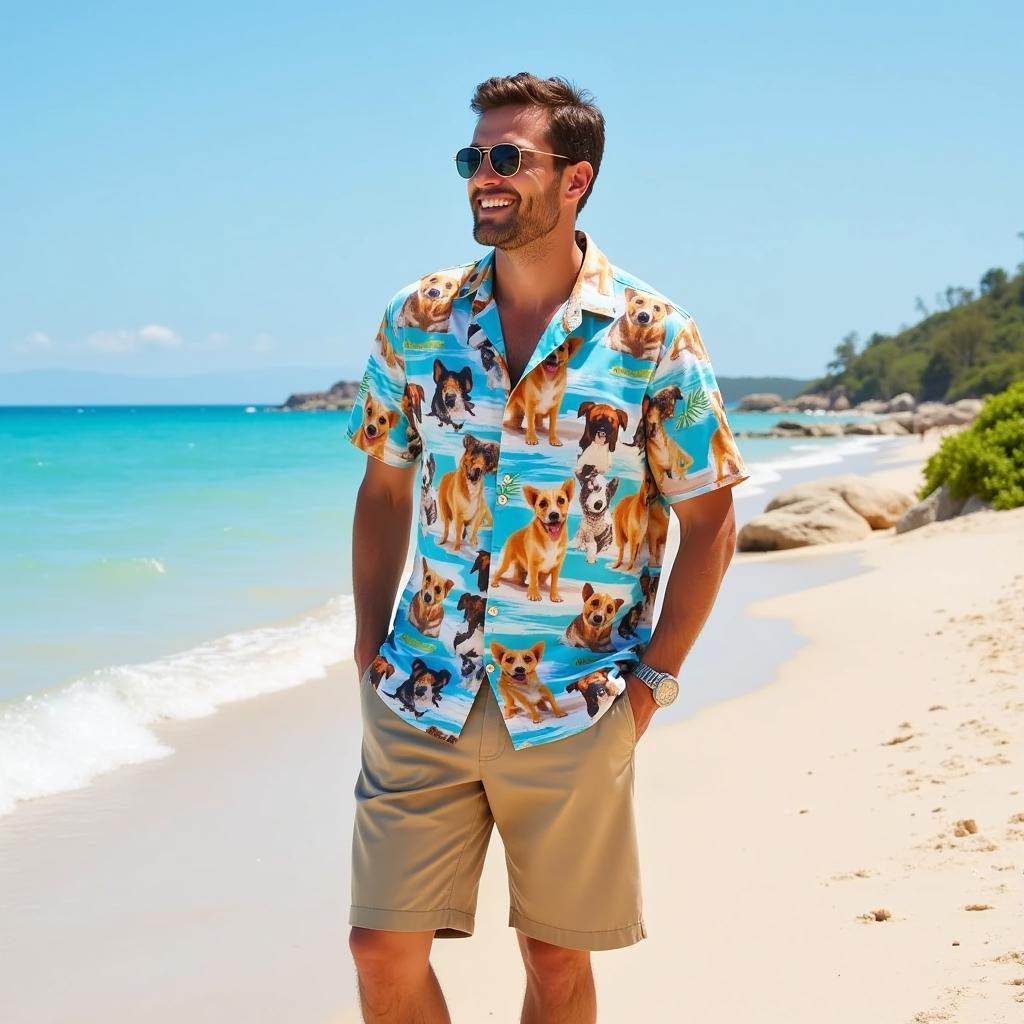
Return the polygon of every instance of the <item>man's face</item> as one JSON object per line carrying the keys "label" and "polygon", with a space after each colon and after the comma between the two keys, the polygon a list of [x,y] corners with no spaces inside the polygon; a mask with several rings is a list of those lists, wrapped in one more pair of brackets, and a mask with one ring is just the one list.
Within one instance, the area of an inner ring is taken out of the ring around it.
{"label": "man's face", "polygon": [[[467,181],[467,191],[474,219],[474,239],[481,244],[510,250],[529,244],[554,230],[562,213],[562,182],[566,164],[549,156],[523,151],[520,169],[513,177],[503,177],[495,173],[486,156],[475,175]],[[485,112],[478,121],[471,144],[486,148],[502,142],[514,143],[524,149],[539,150],[549,153],[554,151],[547,135],[547,113],[542,109],[526,106],[508,106]],[[480,204],[483,199],[511,199],[511,205],[487,208]]]}

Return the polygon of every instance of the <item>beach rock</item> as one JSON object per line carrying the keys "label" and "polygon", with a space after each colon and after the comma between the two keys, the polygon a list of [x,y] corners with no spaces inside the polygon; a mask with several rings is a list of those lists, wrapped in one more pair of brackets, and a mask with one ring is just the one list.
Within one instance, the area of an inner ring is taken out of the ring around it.
{"label": "beach rock", "polygon": [[926,498],[910,507],[896,523],[896,533],[900,534],[940,521],[944,521],[953,518],[959,514],[966,503],[966,499],[954,499],[945,484],[934,490]]}
{"label": "beach rock", "polygon": [[807,426],[808,436],[818,437],[829,436],[843,436],[843,425],[838,423],[814,423]]}
{"label": "beach rock", "polygon": [[848,435],[876,435],[880,434],[878,422],[852,423],[853,422],[844,424],[844,433]]}
{"label": "beach rock", "polygon": [[859,403],[854,407],[853,411],[860,413],[871,414],[883,413],[888,411],[888,402],[882,400],[870,399]]}
{"label": "beach rock", "polygon": [[917,405],[916,399],[909,393],[904,392],[896,396],[889,401],[887,411],[891,413],[898,412],[913,412]]}
{"label": "beach rock", "polygon": [[360,385],[360,381],[338,381],[327,392],[301,393],[292,394],[281,406],[269,407],[275,411],[332,411],[350,409],[354,403]]}
{"label": "beach rock", "polygon": [[882,435],[905,435],[910,433],[909,428],[903,425],[894,418],[888,418],[878,423],[878,432]]}
{"label": "beach rock", "polygon": [[963,516],[982,511],[992,511],[993,507],[990,503],[985,501],[978,496],[972,495],[965,502],[959,514]]}
{"label": "beach rock", "polygon": [[871,528],[867,521],[857,513],[840,497],[834,495],[805,499],[761,514],[744,525],[739,532],[737,546],[739,551],[768,551],[862,539],[871,534]]}
{"label": "beach rock", "polygon": [[792,410],[798,411],[819,410],[828,410],[830,407],[830,401],[828,396],[816,394],[808,394],[799,396],[791,400],[788,404]]}
{"label": "beach rock", "polygon": [[834,496],[841,499],[849,508],[866,521],[870,529],[887,529],[895,525],[914,504],[914,497],[894,488],[878,484],[854,474],[848,474],[840,476],[797,485],[781,493],[771,500],[765,508],[766,512],[788,507],[800,502],[817,501],[823,504]]}
{"label": "beach rock", "polygon": [[831,404],[832,411],[840,412],[849,410],[851,407],[850,399],[844,394],[834,398]]}
{"label": "beach rock", "polygon": [[782,404],[783,400],[779,395],[772,393],[755,393],[746,396],[741,399],[737,407],[737,411],[743,412],[752,411],[768,411]]}
{"label": "beach rock", "polygon": [[912,433],[914,430],[914,412],[897,412],[890,417],[891,420],[901,425],[907,433]]}

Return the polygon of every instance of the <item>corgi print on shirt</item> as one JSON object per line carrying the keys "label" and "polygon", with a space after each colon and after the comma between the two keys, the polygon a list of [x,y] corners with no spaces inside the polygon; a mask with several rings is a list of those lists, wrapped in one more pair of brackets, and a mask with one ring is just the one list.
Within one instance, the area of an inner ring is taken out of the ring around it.
{"label": "corgi print on shirt", "polygon": [[546,327],[514,388],[510,381],[498,309],[493,299],[493,249],[478,261],[429,274],[398,292],[389,304],[371,349],[347,427],[348,440],[373,459],[408,469],[416,500],[417,552],[392,625],[368,676],[377,696],[402,720],[444,742],[456,742],[481,684],[492,687],[515,749],[555,741],[590,728],[624,691],[622,677],[642,655],[650,636],[672,503],[748,479],[700,331],[687,311],[636,277],[612,265],[583,231],[576,233],[585,258],[572,293]]}

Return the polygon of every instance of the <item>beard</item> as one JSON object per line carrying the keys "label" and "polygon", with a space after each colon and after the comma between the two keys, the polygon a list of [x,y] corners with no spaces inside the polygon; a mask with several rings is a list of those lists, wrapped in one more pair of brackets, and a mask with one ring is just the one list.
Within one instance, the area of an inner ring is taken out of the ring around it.
{"label": "beard", "polygon": [[550,233],[558,223],[560,212],[559,206],[560,180],[556,177],[550,188],[525,202],[519,197],[515,206],[505,213],[489,214],[482,220],[480,207],[473,202],[473,237],[477,243],[507,250],[523,247]]}

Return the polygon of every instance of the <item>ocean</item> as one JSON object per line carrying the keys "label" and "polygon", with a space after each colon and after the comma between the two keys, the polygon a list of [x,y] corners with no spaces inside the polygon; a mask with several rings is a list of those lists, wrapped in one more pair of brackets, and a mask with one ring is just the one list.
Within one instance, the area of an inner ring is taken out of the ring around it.
{"label": "ocean", "polygon": [[[85,786],[99,772],[172,754],[149,727],[157,719],[208,716],[221,704],[300,684],[323,675],[327,666],[350,657],[355,629],[351,590],[351,527],[355,495],[366,458],[344,438],[347,413],[280,413],[253,406],[0,407],[0,816],[11,811],[19,800]],[[892,438],[738,439],[752,477],[735,491],[738,522],[760,512],[767,497],[812,467],[835,462],[839,473]],[[764,430],[781,417],[728,410],[733,431]]]}

